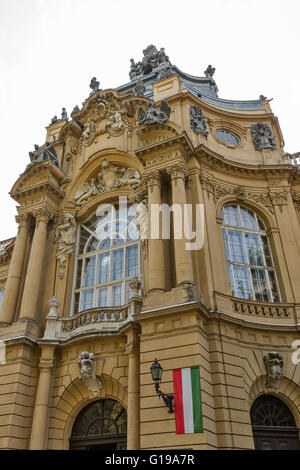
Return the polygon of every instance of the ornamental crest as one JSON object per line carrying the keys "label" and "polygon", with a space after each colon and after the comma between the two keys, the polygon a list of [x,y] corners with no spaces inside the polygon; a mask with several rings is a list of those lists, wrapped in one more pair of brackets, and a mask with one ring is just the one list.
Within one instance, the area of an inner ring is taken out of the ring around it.
{"label": "ornamental crest", "polygon": [[101,161],[98,172],[95,177],[91,178],[88,182],[83,183],[79,188],[74,197],[76,205],[79,206],[83,205],[91,196],[103,193],[125,185],[130,185],[132,189],[136,189],[139,185],[141,180],[139,172],[135,168],[129,167],[119,167],[115,166],[104,157]]}

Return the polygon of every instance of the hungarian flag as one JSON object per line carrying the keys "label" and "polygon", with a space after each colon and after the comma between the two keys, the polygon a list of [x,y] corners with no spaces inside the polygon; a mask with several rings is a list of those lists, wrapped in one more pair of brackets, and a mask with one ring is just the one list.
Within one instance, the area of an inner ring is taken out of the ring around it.
{"label": "hungarian flag", "polygon": [[191,368],[185,368],[173,370],[174,400],[176,430],[176,434],[195,433],[203,432],[203,421],[202,408],[201,395],[200,380],[199,367],[193,367]]}

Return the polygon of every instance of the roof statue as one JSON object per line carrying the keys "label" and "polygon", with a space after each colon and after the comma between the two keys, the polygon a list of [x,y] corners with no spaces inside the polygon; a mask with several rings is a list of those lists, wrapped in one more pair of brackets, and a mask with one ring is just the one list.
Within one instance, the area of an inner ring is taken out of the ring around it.
{"label": "roof statue", "polygon": [[34,146],[35,150],[33,152],[29,152],[29,155],[31,163],[27,166],[26,170],[27,170],[32,166],[37,163],[48,160],[56,166],[58,167],[58,160],[56,152],[54,147],[52,143],[48,142],[46,142],[45,147],[41,148],[36,143]]}
{"label": "roof statue", "polygon": [[212,78],[215,72],[215,68],[213,67],[209,64],[207,68],[204,72],[205,76],[208,78]]}
{"label": "roof statue", "polygon": [[170,108],[166,102],[162,101],[159,108],[154,108],[154,104],[151,100],[148,104],[148,108],[146,111],[141,105],[138,109],[138,113],[137,120],[138,124],[162,124],[170,118]]}
{"label": "roof statue", "polygon": [[269,149],[274,149],[276,145],[274,141],[276,139],[275,138],[272,134],[270,127],[268,125],[261,122],[259,122],[256,124],[251,125],[251,132],[253,140],[254,145],[256,150]]}
{"label": "roof statue", "polygon": [[164,47],[159,50],[153,45],[149,45],[143,52],[143,57],[142,61],[135,63],[134,59],[130,59],[131,63],[131,68],[129,73],[131,80],[135,79],[137,77],[148,74],[154,70],[159,68],[162,66],[170,66],[171,64],[168,57],[165,52]]}
{"label": "roof statue", "polygon": [[100,87],[100,83],[101,82],[97,81],[96,77],[93,77],[91,80],[89,87],[92,89],[92,93],[91,91],[90,96],[94,94],[100,90],[99,85]]}
{"label": "roof statue", "polygon": [[61,120],[65,120],[69,118],[68,117],[67,113],[66,108],[63,107],[62,110],[61,116]]}

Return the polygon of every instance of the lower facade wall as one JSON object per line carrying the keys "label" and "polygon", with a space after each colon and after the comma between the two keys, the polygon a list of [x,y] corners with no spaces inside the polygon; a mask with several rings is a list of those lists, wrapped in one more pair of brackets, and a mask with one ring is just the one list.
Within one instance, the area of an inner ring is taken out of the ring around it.
{"label": "lower facade wall", "polygon": [[[268,343],[263,342],[267,335],[259,330],[250,331],[244,327],[229,325],[217,319],[205,319],[195,311],[174,314],[141,321],[140,346],[140,368],[137,372],[140,377],[140,430],[140,449],[254,449],[254,444],[249,410],[255,398],[262,394],[272,394],[278,396],[290,409],[299,428],[300,426],[300,367],[292,363],[291,356],[293,351],[290,346],[297,337],[291,332],[273,333],[268,331]],[[128,353],[126,349],[126,335],[117,338],[108,336],[77,341],[65,346],[58,346],[55,352],[49,403],[48,435],[46,440],[48,449],[57,450],[69,448],[69,441],[76,416],[86,405],[100,398],[112,398],[118,401],[127,409],[128,403]],[[39,347],[26,344],[15,344],[7,347],[7,363],[0,365],[0,449],[28,449],[39,374]],[[200,433],[180,435],[176,434],[174,413],[170,413],[162,400],[156,394],[150,371],[150,367],[156,357],[164,369],[161,388],[164,393],[173,393],[172,369],[196,366],[200,367],[204,432]],[[87,388],[81,379],[77,361],[82,350],[94,353],[96,360],[96,373],[102,383],[100,394],[96,397]],[[280,352],[284,361],[283,377],[277,390],[266,388],[266,371],[263,356],[272,350]]]}

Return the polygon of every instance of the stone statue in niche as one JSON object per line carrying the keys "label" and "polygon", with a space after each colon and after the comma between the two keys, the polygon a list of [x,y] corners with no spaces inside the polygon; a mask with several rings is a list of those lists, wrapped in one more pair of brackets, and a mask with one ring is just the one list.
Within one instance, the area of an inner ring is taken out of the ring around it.
{"label": "stone statue in niche", "polygon": [[63,222],[57,227],[55,235],[55,240],[57,243],[57,259],[59,263],[59,277],[62,278],[64,277],[65,267],[67,261],[73,251],[74,247],[76,226],[74,216],[70,214],[65,214],[63,218]]}
{"label": "stone statue in niche", "polygon": [[133,189],[137,188],[140,183],[140,174],[135,168],[129,167],[118,167],[113,165],[105,158],[103,158],[100,163],[98,174],[88,182],[82,183],[74,197],[76,205],[80,206],[86,202],[90,196],[99,194],[122,186],[128,183]]}
{"label": "stone statue in niche", "polygon": [[200,133],[207,137],[208,133],[207,129],[206,128],[206,119],[202,112],[200,108],[195,106],[191,106],[190,109],[190,119],[191,129],[196,133]]}
{"label": "stone statue in niche", "polygon": [[251,125],[251,132],[254,144],[256,150],[269,149],[274,149],[276,145],[274,141],[276,139],[275,138],[272,134],[270,127],[268,125],[261,122],[259,122],[256,124]]}
{"label": "stone statue in niche", "polygon": [[137,220],[136,225],[139,231],[139,234],[140,240],[146,240],[148,237],[148,211],[146,201],[144,201],[146,200],[142,201],[136,205],[136,212]]}
{"label": "stone statue in niche", "polygon": [[139,125],[144,124],[148,125],[153,124],[161,124],[170,119],[171,110],[168,104],[164,101],[162,101],[159,108],[154,108],[154,104],[151,100],[148,104],[148,108],[146,111],[141,105],[138,109],[137,121]]}
{"label": "stone statue in niche", "polygon": [[280,379],[282,378],[283,374],[283,359],[281,355],[277,352],[271,352],[264,356],[264,362],[266,367],[267,373],[266,386],[270,388],[277,389],[279,386]]}
{"label": "stone statue in niche", "polygon": [[44,148],[42,148],[35,144],[34,146],[35,150],[33,152],[29,152],[29,155],[31,163],[26,167],[26,171],[32,166],[37,163],[44,161],[49,161],[58,167],[59,166],[58,162],[58,158],[54,147],[52,143],[48,142],[47,141]]}
{"label": "stone statue in niche", "polygon": [[84,383],[91,392],[96,396],[98,395],[102,387],[101,381],[96,377],[95,368],[95,361],[94,354],[87,351],[81,353],[77,362],[80,370],[80,374],[82,379]]}

